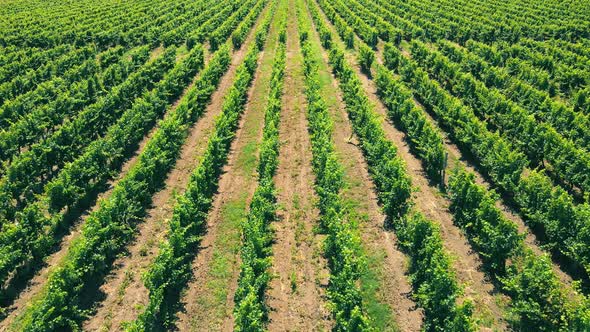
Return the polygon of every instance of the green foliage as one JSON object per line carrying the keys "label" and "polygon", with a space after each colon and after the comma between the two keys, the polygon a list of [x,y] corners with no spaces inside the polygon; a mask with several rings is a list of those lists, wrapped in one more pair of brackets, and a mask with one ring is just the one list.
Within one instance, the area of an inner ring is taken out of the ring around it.
{"label": "green foliage", "polygon": [[239,49],[242,45],[251,30],[251,28],[254,24],[258,18],[266,3],[267,2],[259,2],[255,8],[242,20],[236,29],[231,36],[232,44],[235,50]]}
{"label": "green foliage", "polygon": [[542,230],[545,236],[544,240],[549,248],[559,252],[569,259],[587,274],[590,274],[590,251],[587,244],[590,239],[590,206],[586,203],[577,205],[566,191],[559,187],[554,186],[550,178],[541,171],[532,171],[522,177],[518,187],[515,192],[515,200],[520,207],[523,215],[531,226]]}
{"label": "green foliage", "polygon": [[356,33],[362,41],[366,43],[371,47],[376,47],[381,30],[381,36],[388,37],[390,31],[397,30],[388,23],[382,20],[379,21],[380,25],[379,30],[374,28],[368,24],[354,12],[350,11],[342,1],[338,0],[326,1],[328,0],[322,0],[318,2],[328,17],[335,25],[338,32],[342,37],[348,49],[349,48],[354,48],[354,34]]}
{"label": "green foliage", "polygon": [[[250,0],[248,1],[244,1],[239,9],[231,11],[231,16],[227,17],[222,17],[215,22],[210,22],[216,27],[209,37],[209,45],[212,52],[217,50],[241,23],[242,22],[253,22],[251,18],[247,18],[252,12],[254,17],[257,17],[260,12],[267,2],[267,0],[257,0],[259,1]],[[236,49],[236,43],[232,37],[232,43]]]}
{"label": "green foliage", "polygon": [[[46,81],[61,74],[61,73],[74,67],[85,68],[80,66],[90,59],[94,60],[97,49],[90,45],[79,49],[75,49],[69,48],[69,52],[62,55],[55,61],[49,61],[42,66],[14,78],[13,80],[4,82],[0,85],[0,105],[10,101],[17,97],[35,89],[38,83]],[[3,107],[0,116],[0,124],[5,125],[19,114],[11,111],[15,109]],[[70,72],[69,78],[65,78],[67,82],[72,82],[80,77],[80,72]]]}
{"label": "green foliage", "polygon": [[54,236],[59,232],[59,227],[66,226],[68,210],[61,210],[65,208],[85,207],[89,199],[112,175],[112,171],[119,167],[131,143],[138,144],[149,128],[183,90],[203,64],[203,53],[201,48],[195,50],[189,56],[167,73],[163,80],[157,83],[155,89],[145,94],[145,99],[139,99],[102,138],[90,144],[85,153],[77,158],[74,162],[67,164],[59,175],[47,184],[44,190],[45,196],[43,200],[36,201],[15,214],[15,222],[4,224],[5,228],[0,236],[0,251],[4,258],[0,262],[0,279],[5,280],[21,266],[36,263],[49,254],[51,247],[57,244],[60,239]]}
{"label": "green foliage", "polygon": [[444,127],[449,129],[453,138],[458,142],[459,146],[465,149],[475,157],[480,165],[498,185],[508,190],[516,186],[523,170],[527,163],[526,157],[512,146],[513,145],[497,133],[492,133],[487,129],[487,125],[476,117],[471,108],[465,106],[457,99],[451,96],[438,84],[429,78],[427,74],[413,62],[402,55],[396,47],[387,43],[384,50],[384,61],[387,68],[397,71],[405,82],[413,87],[414,93],[422,104],[433,112],[440,120]]}
{"label": "green foliage", "polygon": [[421,215],[415,215],[408,219],[407,213],[410,206],[410,182],[402,162],[396,155],[396,151],[391,142],[386,140],[380,124],[368,104],[367,97],[363,94],[360,82],[345,61],[341,51],[333,49],[330,53],[330,61],[340,81],[348,111],[353,124],[353,128],[359,137],[364,152],[370,168],[372,177],[378,189],[378,194],[387,216],[391,219],[391,224],[402,242],[404,248],[412,258],[412,278],[416,299],[426,312],[425,329],[431,331],[444,331],[448,330],[471,331],[476,328],[471,317],[472,306],[469,301],[460,306],[455,303],[460,291],[454,275],[451,271],[449,258],[443,250],[439,232],[430,221],[425,220]]}
{"label": "green foliage", "polygon": [[[453,111],[446,106],[445,99],[452,103],[439,86],[429,81],[426,74],[405,58],[392,45],[386,47],[384,56],[386,65],[399,71],[404,79],[411,83],[422,98],[422,102],[431,108],[443,121],[456,139],[476,157],[482,168],[500,188],[512,194],[528,223],[544,232],[546,241],[550,249],[558,250],[580,267],[588,271],[590,253],[584,244],[587,240],[588,228],[587,215],[590,210],[586,204],[582,204],[579,208],[575,208],[572,198],[566,191],[553,185],[551,179],[542,173],[534,171],[527,171],[524,177],[526,160],[500,136],[487,130],[486,125],[478,120],[468,108],[459,106]],[[549,138],[540,142],[557,147]],[[415,43],[415,53],[426,52]],[[460,88],[468,92],[467,87],[475,85],[465,84]],[[435,67],[445,68],[439,61]],[[567,167],[577,167],[575,161]],[[531,123],[529,128],[539,128]],[[515,117],[504,117],[513,121]],[[435,99],[436,93],[441,97]],[[483,94],[477,92],[477,97]],[[446,108],[450,111],[443,112]]]}
{"label": "green foliage", "polygon": [[438,183],[442,182],[442,172],[444,168],[444,163],[445,153],[443,143],[443,139],[440,133],[426,117],[422,110],[419,109],[414,102],[412,93],[386,69],[382,66],[378,64],[376,79],[377,91],[381,100],[387,108],[389,116],[394,124],[400,127],[409,136],[407,140],[413,152],[422,160],[423,166],[430,179]]}
{"label": "green foliage", "polygon": [[[550,109],[544,112],[546,118],[551,119],[549,123],[538,122],[534,116],[540,112],[530,112],[513,103],[501,93],[488,88],[469,73],[463,74],[459,65],[452,63],[443,55],[436,51],[431,50],[425,45],[418,41],[412,41],[412,57],[430,73],[445,85],[455,96],[460,97],[464,104],[470,106],[478,116],[497,128],[504,137],[511,139],[515,146],[526,153],[533,165],[539,165],[545,161],[550,163],[555,174],[562,179],[576,186],[585,192],[590,190],[590,154],[579,148],[572,142],[559,133],[549,124],[563,122],[562,118],[583,121],[586,117],[576,117],[571,114],[560,115],[565,112]],[[513,74],[509,70],[506,76]],[[537,101],[542,105],[546,101]],[[575,122],[564,120],[571,123]],[[590,121],[586,119],[589,125]]]}
{"label": "green foliage", "polygon": [[490,192],[475,183],[473,174],[459,168],[454,170],[449,183],[449,191],[452,204],[450,208],[455,216],[455,223],[465,231],[473,245],[483,259],[491,275],[502,283],[502,290],[511,296],[510,311],[518,318],[511,324],[518,329],[532,329],[542,331],[566,330],[568,326],[589,326],[584,321],[589,311],[587,300],[579,295],[580,299],[568,298],[546,255],[536,255],[524,247],[523,236],[518,234],[516,225],[504,217],[495,204],[497,198],[494,192]]}
{"label": "green foliage", "polygon": [[[590,269],[590,206],[586,203],[590,190],[590,83],[587,21],[583,2],[520,4],[513,0],[493,3],[449,0],[322,0],[306,2],[343,94],[346,107],[388,220],[410,258],[415,299],[425,312],[425,331],[473,331],[472,303],[458,303],[460,292],[436,225],[411,211],[411,181],[394,145],[386,139],[358,77],[323,20],[326,15],[350,53],[356,50],[361,69],[368,75],[376,67],[375,84],[391,120],[406,133],[411,151],[419,157],[430,180],[442,182],[444,151],[441,135],[414,100],[423,105],[484,175],[512,201],[546,247],[587,279]],[[182,1],[89,5],[85,4],[14,2],[5,8],[0,36],[0,280],[5,287],[44,260],[77,214],[86,210],[156,122],[170,109],[136,164],[88,219],[81,238],[73,244],[65,262],[50,275],[48,288],[25,314],[24,330],[78,330],[87,313],[87,299],[110,269],[114,259],[133,238],[153,195],[174,163],[189,127],[201,114],[230,61],[230,46],[239,50],[269,0]],[[496,193],[476,184],[472,174],[457,168],[449,180],[450,211],[483,261],[487,272],[510,297],[513,329],[548,331],[590,331],[590,301],[575,290],[564,289],[547,257],[529,252],[514,224],[496,207]],[[180,293],[190,276],[190,261],[194,256],[223,164],[256,66],[255,56],[265,43],[270,22],[269,15],[255,34],[255,44],[242,67],[199,167],[194,171],[187,193],[179,198],[165,243],[145,278],[151,301],[130,329],[141,331],[171,329]],[[300,40],[305,56],[306,91],[322,231],[326,233],[325,251],[331,273],[329,294],[337,330],[365,330],[371,326],[360,300],[357,280],[364,265],[354,221],[347,220],[341,200],[342,174],[331,141],[333,126],[318,90],[317,69],[310,57],[308,22],[300,16]],[[265,328],[264,292],[269,280],[269,223],[273,220],[275,197],[272,176],[276,170],[278,143],[277,135],[283,73],[278,68],[273,78],[259,162],[259,184],[243,227],[242,267],[235,311],[237,330],[259,331]],[[202,45],[207,42],[215,53],[187,96],[174,110],[169,108],[204,64]],[[275,67],[284,67],[286,33],[283,25],[278,38],[282,45]],[[386,42],[382,56],[386,67],[374,63],[379,40]],[[12,289],[1,288],[0,295],[10,297]],[[579,199],[570,193],[583,192]]]}
{"label": "green foliage", "polygon": [[[23,323],[31,330],[59,329],[65,320],[70,324],[78,324],[84,312],[79,308],[82,292],[93,289],[91,281],[104,276],[116,255],[133,236],[134,224],[142,218],[152,193],[160,187],[166,173],[173,165],[192,119],[189,115],[193,112],[200,112],[198,108],[205,108],[206,101],[194,109],[180,106],[176,108],[171,116],[164,120],[140,156],[139,161],[118,184],[108,200],[103,201],[99,209],[92,213],[83,229],[81,237],[69,250],[67,263],[52,273],[48,281],[51,291],[45,294],[39,301],[39,305],[30,309],[31,320]],[[64,307],[63,299],[58,294],[68,299],[68,305]],[[186,75],[190,78],[194,75]],[[182,92],[182,88],[177,93]]]}
{"label": "green foliage", "polygon": [[[576,325],[575,321],[573,304],[564,293],[559,281],[552,269],[550,259],[546,256],[537,256],[528,251],[522,258],[510,267],[505,278],[501,278],[504,288],[512,298],[511,311],[519,317],[518,321],[513,323],[516,329],[532,329],[540,331],[576,330],[581,331],[589,329],[588,322],[579,325],[579,329],[569,329]],[[580,306],[587,317],[588,313],[588,308],[587,304]]]}
{"label": "green foliage", "polygon": [[73,119],[62,126],[48,137],[34,144],[25,152],[18,155],[6,169],[6,176],[0,180],[0,212],[0,219],[13,219],[18,208],[35,199],[35,195],[41,191],[47,179],[52,177],[68,162],[76,158],[84,148],[100,135],[104,134],[110,126],[121,117],[125,110],[131,107],[134,100],[156,85],[175,64],[176,56],[176,48],[170,48],[155,60],[147,63],[133,73],[120,85],[115,88],[108,94],[86,108]]}
{"label": "green foliage", "polygon": [[[472,315],[473,305],[468,301],[459,306],[456,301],[461,292],[450,264],[449,256],[443,250],[439,229],[419,214],[408,215],[411,205],[411,183],[404,165],[392,143],[386,139],[380,122],[373,111],[364,92],[360,81],[345,59],[342,51],[333,47],[329,56],[332,67],[339,80],[353,128],[359,139],[368,164],[371,176],[376,186],[378,196],[391,225],[395,231],[402,247],[411,257],[412,282],[415,296],[418,303],[425,311],[424,329],[428,331],[474,331],[476,327]],[[323,23],[310,1],[308,2],[316,25],[321,28]]]}
{"label": "green foliage", "polygon": [[[22,116],[0,133],[0,161],[10,161],[24,148],[30,147],[35,142],[53,133],[57,127],[69,116],[75,116],[79,110],[96,102],[99,97],[104,96],[105,92],[120,84],[135,70],[149,58],[149,49],[146,45],[132,50],[126,54],[123,47],[108,50],[98,55],[104,57],[116,57],[114,61],[110,60],[111,64],[102,69],[98,61],[93,58],[87,60],[82,64],[67,71],[64,76],[43,83],[25,98],[21,96],[8,105],[4,110],[18,109],[22,110],[27,109],[27,113]],[[45,95],[49,93],[56,95],[55,99],[47,103]]]}
{"label": "green foliage", "polygon": [[498,197],[493,191],[488,191],[474,182],[475,177],[473,173],[469,173],[460,168],[456,168],[451,175],[448,189],[451,202],[450,210],[455,215],[455,223],[467,233],[474,247],[482,257],[493,275],[504,275],[507,261],[523,250],[523,235],[518,234],[517,225],[505,218],[495,204]]}
{"label": "green foliage", "polygon": [[[204,23],[219,11],[230,4],[230,0],[225,0],[223,1],[219,1],[212,5],[207,2],[202,2],[197,6],[198,10],[192,13],[192,17],[188,17],[174,25],[174,26],[164,32],[161,37],[162,43],[165,47],[172,45],[180,46],[184,41],[189,42],[186,38],[186,34],[200,34],[204,31],[196,28],[203,25]],[[191,40],[189,48],[191,48],[202,42],[202,40],[198,43],[192,43],[195,40]]]}
{"label": "green foliage", "polygon": [[358,55],[360,65],[362,70],[366,73],[370,73],[371,71],[371,67],[375,59],[375,55],[373,51],[367,46],[363,44],[359,46],[359,57]]}
{"label": "green foliage", "polygon": [[[196,26],[197,28],[190,32],[185,42],[188,49],[192,49],[194,46],[204,44],[208,39],[209,41],[211,51],[215,51],[232,32],[232,30],[227,28],[237,23],[237,21],[231,19],[233,14],[240,15],[244,14],[244,8],[250,8],[254,0],[245,1],[241,6],[238,3],[230,1],[223,1],[212,7],[210,11],[207,11],[205,16],[201,16],[203,20],[202,24]],[[226,24],[223,22],[229,22]]]}
{"label": "green foliage", "polygon": [[340,85],[350,118],[355,132],[361,141],[361,146],[365,155],[378,192],[379,199],[387,216],[391,218],[392,222],[402,217],[410,209],[411,182],[405,168],[405,164],[397,155],[397,150],[390,140],[386,139],[380,122],[374,113],[366,95],[363,91],[360,81],[351,68],[345,63],[342,51],[333,48],[330,54],[330,63],[333,67],[336,75],[340,80]]}
{"label": "green foliage", "polygon": [[415,290],[415,297],[419,304],[425,311],[424,331],[475,331],[476,327],[472,317],[473,305],[469,300],[458,306],[457,301],[461,291],[451,267],[450,258],[443,249],[442,240],[438,226],[426,219],[420,213],[415,213],[394,226],[403,249],[410,254],[410,279]]}
{"label": "green foliage", "polygon": [[[192,90],[170,116],[160,123],[160,127],[141,154],[139,161],[117,185],[110,198],[104,201],[99,209],[90,216],[82,232],[81,239],[70,249],[68,263],[51,275],[48,281],[51,292],[45,293],[36,306],[30,309],[29,320],[23,323],[27,330],[39,330],[56,329],[67,324],[77,324],[82,316],[79,306],[79,296],[88,286],[90,291],[94,286],[88,281],[99,279],[104,276],[116,255],[134,235],[134,224],[141,220],[153,192],[158,189],[177,156],[190,124],[206,105],[219,79],[229,64],[229,52],[225,46],[212,61]],[[233,135],[230,135],[237,127],[240,112],[246,99],[245,95],[257,63],[258,48],[253,48],[248,54],[244,63],[238,70],[234,89],[230,91],[223,105],[225,115],[218,119],[215,132],[211,139],[208,157],[204,156],[203,167],[208,171],[200,176],[211,180],[198,183],[205,186],[202,193],[204,198],[214,194],[214,179],[218,177]],[[171,294],[158,288],[163,276],[160,272],[165,271],[167,276],[174,277],[177,282],[187,281],[186,266],[165,248],[161,264],[156,267],[152,279],[148,278],[148,284],[152,283],[153,296],[145,315],[145,326],[156,326],[170,322],[169,311],[154,310],[161,304],[168,304],[171,297],[178,296],[177,291],[181,288],[172,288]],[[191,249],[197,241],[198,237],[192,236],[193,241],[185,241],[183,236],[177,237],[171,236],[172,244],[180,245],[177,249]],[[177,274],[168,274],[168,267],[173,266],[165,257],[171,257],[175,263],[182,265]],[[183,206],[178,209],[184,212],[196,212],[203,217],[202,210]],[[180,235],[187,231],[183,223],[171,223],[177,226]],[[55,298],[56,294],[67,296],[70,302],[70,306],[63,306],[63,297]],[[199,224],[189,225],[191,231],[198,235]],[[207,203],[207,199],[195,201],[199,205]],[[198,192],[188,192],[200,198],[199,190],[194,189]],[[154,314],[162,314],[163,316],[154,317]],[[89,259],[90,252],[93,258]],[[211,149],[224,149],[219,151]]]}

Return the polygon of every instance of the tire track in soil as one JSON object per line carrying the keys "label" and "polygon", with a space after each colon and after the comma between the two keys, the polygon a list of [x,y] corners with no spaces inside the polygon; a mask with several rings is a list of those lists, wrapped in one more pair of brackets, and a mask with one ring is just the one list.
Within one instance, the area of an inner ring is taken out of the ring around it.
{"label": "tire track in soil", "polygon": [[[261,140],[264,121],[264,111],[269,88],[270,74],[275,52],[272,44],[276,39],[277,31],[275,14],[264,49],[259,56],[257,69],[248,95],[248,99],[234,140],[231,145],[228,161],[224,168],[219,184],[219,188],[207,221],[207,231],[202,240],[199,252],[194,261],[192,267],[194,277],[187,287],[181,300],[185,309],[178,314],[177,328],[181,331],[221,330],[226,331],[233,331],[233,296],[237,287],[237,281],[239,273],[239,251],[240,234],[239,223],[242,217],[246,217],[246,210],[257,184],[257,175],[256,171],[258,146]],[[213,265],[217,265],[216,258],[223,256],[222,249],[230,257],[224,257],[221,262],[227,269],[221,279],[211,270]],[[238,224],[232,224],[228,214],[238,215]],[[262,19],[269,7],[259,15]],[[217,294],[220,300],[214,301]],[[223,289],[220,296],[219,287]]]}
{"label": "tire track in soil", "polygon": [[323,237],[314,233],[314,228],[319,217],[319,212],[315,205],[318,199],[315,193],[313,185],[315,179],[311,165],[311,144],[307,129],[306,100],[304,95],[303,60],[300,50],[294,2],[290,1],[287,28],[286,64],[283,103],[279,133],[280,147],[278,168],[274,179],[277,189],[278,219],[273,225],[275,240],[272,247],[273,255],[272,278],[268,291],[269,321],[268,330],[273,331],[306,331],[329,330],[332,324],[330,314],[326,306],[326,290],[329,274],[325,259],[321,256]]}
{"label": "tire track in soil", "polygon": [[[152,202],[152,208],[148,210],[144,222],[138,225],[138,234],[135,240],[128,248],[127,255],[116,260],[114,264],[115,267],[100,289],[105,296],[96,313],[83,324],[84,331],[123,331],[122,323],[136,319],[148,300],[149,292],[140,276],[146,271],[158,252],[160,242],[165,239],[168,222],[172,216],[176,196],[184,192],[190,179],[190,175],[198,163],[207,146],[209,136],[213,132],[215,119],[221,112],[224,97],[233,83],[237,68],[246,55],[248,47],[253,40],[253,29],[241,48],[233,53],[230,67],[221,80],[219,86],[213,94],[210,103],[201,117],[191,128],[174,167],[168,174],[163,189],[154,195]],[[181,99],[174,103],[176,107]]]}
{"label": "tire track in soil", "polygon": [[[4,320],[0,321],[0,331],[7,330],[26,308],[33,302],[43,289],[47,279],[56,266],[62,264],[71,245],[73,240],[79,236],[88,216],[98,209],[100,201],[109,197],[117,183],[124,177],[133,166],[137,163],[139,155],[158,128],[157,123],[148,131],[148,134],[141,140],[133,154],[122,165],[119,172],[114,178],[107,181],[106,189],[99,193],[92,206],[82,213],[71,225],[68,232],[62,238],[57,250],[47,257],[43,266],[29,281],[26,287],[6,310],[9,314]],[[159,54],[163,53],[163,48],[159,47],[151,51],[150,59],[156,58]],[[176,102],[173,107],[177,106],[178,102]]]}
{"label": "tire track in soil", "polygon": [[[380,117],[386,138],[394,143],[398,150],[398,154],[404,161],[413,186],[417,189],[413,194],[416,209],[421,212],[429,219],[439,223],[444,246],[452,259],[452,265],[456,273],[458,281],[464,285],[464,297],[473,299],[475,306],[475,317],[480,318],[493,330],[508,330],[504,319],[505,311],[504,304],[509,300],[506,296],[500,293],[488,279],[483,270],[482,262],[477,253],[473,251],[467,239],[462,230],[454,225],[452,215],[449,210],[450,203],[435,187],[431,186],[422,167],[421,161],[412,154],[408,145],[405,140],[405,134],[399,130],[387,120],[387,109],[379,99],[374,82],[361,72],[355,56],[350,50],[345,50],[345,58],[351,63],[356,74],[359,78],[376,114]],[[322,18],[336,37],[337,44],[344,49],[343,44],[331,23],[320,10]],[[324,57],[328,56],[324,50]],[[479,328],[486,328],[484,325]]]}
{"label": "tire track in soil", "polygon": [[[347,186],[342,195],[346,200],[354,202],[354,207],[357,213],[368,216],[367,220],[359,222],[359,230],[365,252],[370,256],[381,255],[382,262],[378,265],[379,271],[373,271],[378,274],[379,288],[377,294],[377,301],[388,306],[393,315],[393,320],[387,327],[401,331],[420,331],[423,315],[422,311],[411,298],[412,289],[407,277],[408,268],[407,256],[390,243],[398,241],[395,236],[384,228],[385,217],[379,206],[375,188],[369,174],[367,165],[352,129],[336,79],[329,70],[327,57],[323,53],[322,62],[319,67],[321,76],[330,81],[332,88],[326,87],[322,89],[334,123],[333,138],[339,162],[344,166],[344,178]],[[316,29],[312,29],[310,37],[313,47],[321,52],[320,40]],[[308,20],[312,22],[311,15]],[[349,139],[354,138],[354,143]]]}

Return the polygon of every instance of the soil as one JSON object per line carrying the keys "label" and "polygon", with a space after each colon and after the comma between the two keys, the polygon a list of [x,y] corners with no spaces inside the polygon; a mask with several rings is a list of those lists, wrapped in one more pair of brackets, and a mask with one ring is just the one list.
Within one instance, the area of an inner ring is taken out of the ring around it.
{"label": "soil", "polygon": [[275,232],[275,242],[272,247],[273,257],[272,273],[275,277],[271,282],[268,292],[269,318],[268,330],[273,331],[307,331],[328,330],[332,326],[330,314],[327,308],[325,290],[329,273],[326,268],[326,264],[321,254],[322,237],[314,232],[319,216],[319,212],[315,205],[317,198],[313,187],[314,177],[311,165],[311,147],[308,133],[305,107],[306,101],[303,91],[303,61],[299,46],[295,8],[295,4],[291,1],[289,7],[287,34],[286,72],[279,138],[281,143],[278,169],[275,178],[279,206],[278,219],[273,225]]}

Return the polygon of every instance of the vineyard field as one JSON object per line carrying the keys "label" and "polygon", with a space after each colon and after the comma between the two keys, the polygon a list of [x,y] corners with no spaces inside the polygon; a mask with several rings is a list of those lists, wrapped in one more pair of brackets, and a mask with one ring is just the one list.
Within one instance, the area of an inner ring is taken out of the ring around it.
{"label": "vineyard field", "polygon": [[99,0],[0,0],[0,331],[152,331],[391,331],[408,332],[543,331],[590,332],[590,5],[588,1],[405,0]]}

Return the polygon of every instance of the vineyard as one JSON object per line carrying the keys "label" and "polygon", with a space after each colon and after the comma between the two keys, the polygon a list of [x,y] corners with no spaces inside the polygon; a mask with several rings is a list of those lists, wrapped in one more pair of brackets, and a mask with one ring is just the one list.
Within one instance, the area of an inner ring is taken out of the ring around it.
{"label": "vineyard", "polygon": [[2,0],[0,27],[0,331],[490,331],[590,331],[590,5],[589,1],[405,0],[188,0],[76,1]]}

